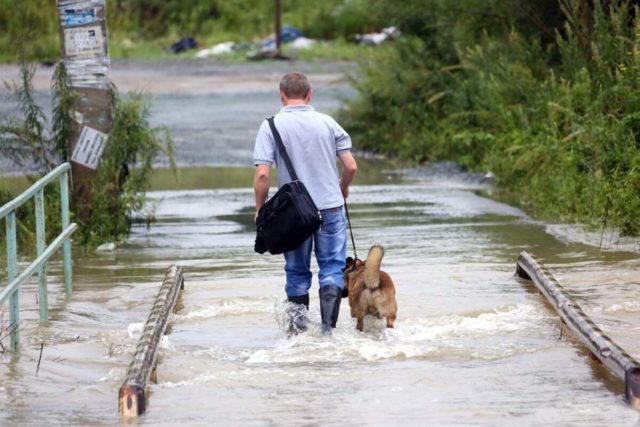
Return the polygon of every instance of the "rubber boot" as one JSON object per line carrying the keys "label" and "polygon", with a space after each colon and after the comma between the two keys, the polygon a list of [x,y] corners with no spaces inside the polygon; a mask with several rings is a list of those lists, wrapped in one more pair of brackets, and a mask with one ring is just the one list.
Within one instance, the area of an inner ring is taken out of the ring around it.
{"label": "rubber boot", "polygon": [[320,287],[319,293],[320,297],[320,308],[322,323],[322,332],[325,334],[332,334],[332,328],[335,328],[338,319],[340,304],[342,297],[342,289],[336,286],[329,285],[327,286]]}
{"label": "rubber boot", "polygon": [[289,311],[290,321],[290,333],[295,334],[306,331],[308,327],[308,320],[307,313],[309,305],[309,294],[298,296],[288,296],[288,301],[293,303]]}

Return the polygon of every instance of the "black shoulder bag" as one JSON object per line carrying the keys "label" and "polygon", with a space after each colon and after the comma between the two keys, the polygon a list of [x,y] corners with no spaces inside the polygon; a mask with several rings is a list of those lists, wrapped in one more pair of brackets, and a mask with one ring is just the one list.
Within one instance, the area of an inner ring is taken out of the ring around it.
{"label": "black shoulder bag", "polygon": [[283,185],[260,209],[256,221],[257,232],[254,250],[261,254],[267,251],[272,254],[278,254],[295,249],[318,229],[322,223],[322,216],[303,183],[298,179],[280,135],[274,124],[274,117],[269,117],[268,122],[276,142],[280,154],[283,159],[292,181]]}

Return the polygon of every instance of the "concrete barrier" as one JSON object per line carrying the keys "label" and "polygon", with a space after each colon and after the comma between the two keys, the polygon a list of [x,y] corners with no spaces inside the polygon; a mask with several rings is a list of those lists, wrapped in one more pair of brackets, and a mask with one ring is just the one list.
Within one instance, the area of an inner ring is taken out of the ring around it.
{"label": "concrete barrier", "polygon": [[562,321],[589,350],[593,356],[599,360],[606,367],[625,382],[625,400],[636,409],[640,409],[640,363],[633,358],[610,338],[585,314],[583,310],[573,299],[546,268],[536,261],[534,257],[525,251],[520,254],[517,262],[516,273],[519,277],[533,281],[535,285],[551,304],[560,316]]}
{"label": "concrete barrier", "polygon": [[183,272],[181,267],[173,265],[167,270],[164,280],[156,297],[148,318],[144,326],[142,334],[137,345],[135,354],[127,370],[125,379],[119,390],[119,414],[126,418],[134,418],[144,413],[146,408],[146,388],[155,366],[158,346],[167,326],[169,315],[174,309],[179,292],[184,286]]}

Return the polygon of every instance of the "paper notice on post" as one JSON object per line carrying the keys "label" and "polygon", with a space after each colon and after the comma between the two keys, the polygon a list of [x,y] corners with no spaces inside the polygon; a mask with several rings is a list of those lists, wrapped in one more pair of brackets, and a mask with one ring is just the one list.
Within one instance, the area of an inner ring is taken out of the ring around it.
{"label": "paper notice on post", "polygon": [[105,40],[102,29],[99,25],[74,28],[64,28],[64,35],[65,38],[64,45],[67,57],[71,58],[86,57],[90,57],[106,55]]}
{"label": "paper notice on post", "polygon": [[60,16],[64,27],[72,27],[76,26],[92,24],[96,22],[96,9],[93,7],[88,7],[84,8],[60,8]]}
{"label": "paper notice on post", "polygon": [[90,127],[84,126],[81,132],[79,139],[74,148],[71,159],[74,162],[78,163],[95,170],[104,150],[108,139],[108,135]]}

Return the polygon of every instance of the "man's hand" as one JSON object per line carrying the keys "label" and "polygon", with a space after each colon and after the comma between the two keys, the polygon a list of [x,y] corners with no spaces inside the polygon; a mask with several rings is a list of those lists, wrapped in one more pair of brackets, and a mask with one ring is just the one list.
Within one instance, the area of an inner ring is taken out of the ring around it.
{"label": "man's hand", "polygon": [[341,179],[340,185],[341,191],[344,198],[345,199],[348,197],[349,193],[349,185],[344,185]]}

